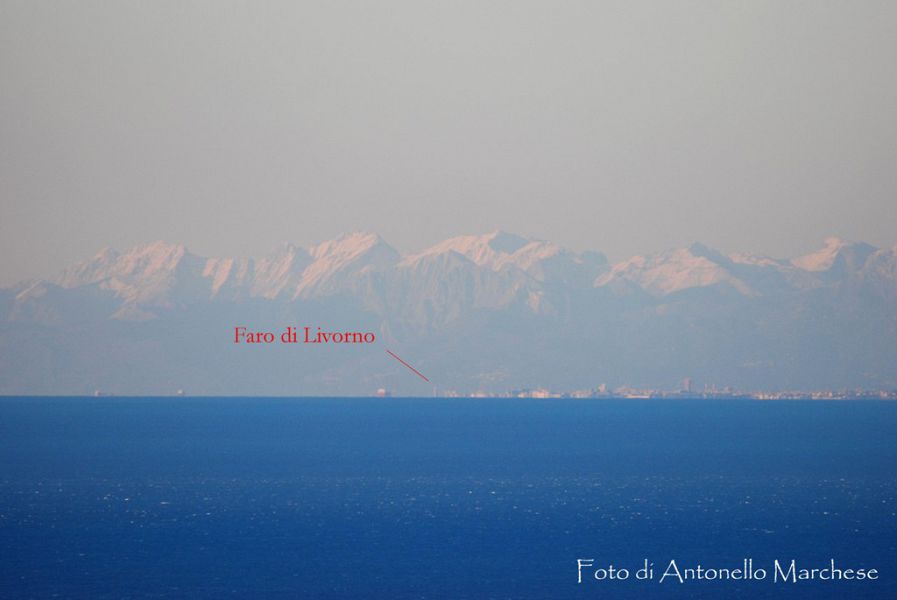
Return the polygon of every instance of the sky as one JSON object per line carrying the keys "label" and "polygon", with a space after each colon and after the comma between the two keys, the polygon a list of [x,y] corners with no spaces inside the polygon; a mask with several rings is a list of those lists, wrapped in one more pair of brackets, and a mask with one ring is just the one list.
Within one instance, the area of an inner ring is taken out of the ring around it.
{"label": "sky", "polygon": [[614,260],[700,241],[726,252],[750,251],[784,257],[810,252],[829,234],[888,247],[897,243],[897,1],[771,2],[338,2],[0,2],[0,285],[52,274],[108,245],[120,249],[158,239],[183,243],[199,255],[259,256],[285,240],[307,246],[356,229],[377,232],[402,252],[418,250],[450,236],[500,229],[556,242],[576,250],[598,249]]}

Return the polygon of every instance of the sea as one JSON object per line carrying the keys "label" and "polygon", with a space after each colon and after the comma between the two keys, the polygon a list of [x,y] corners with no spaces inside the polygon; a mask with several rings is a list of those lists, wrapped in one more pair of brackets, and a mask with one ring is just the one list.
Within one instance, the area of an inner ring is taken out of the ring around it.
{"label": "sea", "polygon": [[[881,401],[622,400],[369,398],[163,398],[0,397],[0,598],[67,598],[522,599],[783,598],[794,599],[897,598],[897,403]],[[774,563],[823,574],[863,569],[867,578],[776,580]],[[661,577],[673,562],[680,573],[701,568],[706,577]],[[749,561],[751,577],[730,576]]]}

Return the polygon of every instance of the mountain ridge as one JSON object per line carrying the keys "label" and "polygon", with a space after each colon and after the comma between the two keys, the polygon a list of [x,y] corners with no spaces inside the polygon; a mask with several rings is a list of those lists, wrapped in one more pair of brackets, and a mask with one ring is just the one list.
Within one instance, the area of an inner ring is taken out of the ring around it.
{"label": "mountain ridge", "polygon": [[152,242],[121,251],[105,248],[48,280],[29,280],[0,291],[0,393],[85,393],[97,388],[156,394],[173,387],[206,393],[364,393],[380,387],[414,387],[380,354],[346,348],[296,354],[267,348],[250,354],[233,345],[227,333],[236,325],[272,329],[297,324],[376,332],[379,344],[400,350],[430,369],[439,385],[470,391],[549,386],[570,389],[604,382],[671,386],[683,378],[756,389],[823,386],[897,388],[897,246],[885,249],[829,237],[819,250],[793,259],[742,253],[727,255],[699,243],[610,263],[600,251],[573,252],[551,242],[495,231],[480,235],[457,236],[404,256],[375,233],[355,232],[308,247],[285,242],[260,258],[202,257],[177,242]]}
{"label": "mountain ridge", "polygon": [[759,293],[751,287],[749,270],[760,272],[765,269],[785,275],[799,274],[808,282],[814,273],[820,285],[832,271],[860,273],[868,261],[879,261],[897,253],[897,248],[876,248],[868,244],[850,242],[833,237],[826,238],[822,249],[794,258],[773,258],[762,255],[742,253],[727,255],[699,243],[645,255],[637,255],[612,264],[598,251],[573,252],[548,241],[520,236],[498,230],[486,234],[456,236],[417,252],[402,255],[377,234],[364,232],[346,234],[307,248],[291,243],[282,243],[262,258],[204,257],[193,254],[183,245],[160,241],[140,244],[122,252],[105,246],[93,257],[66,268],[56,277],[45,281],[67,289],[96,283],[117,291],[125,298],[151,297],[161,292],[168,277],[189,274],[210,280],[210,292],[213,297],[228,287],[249,287],[248,295],[273,299],[285,292],[290,299],[341,290],[341,283],[329,281],[341,273],[413,267],[424,258],[453,253],[468,260],[473,265],[494,270],[517,269],[543,282],[549,275],[542,268],[551,261],[562,262],[564,268],[580,267],[585,270],[600,271],[590,283],[595,287],[609,286],[620,280],[635,284],[652,295],[663,296],[690,288],[727,284],[744,294]]}

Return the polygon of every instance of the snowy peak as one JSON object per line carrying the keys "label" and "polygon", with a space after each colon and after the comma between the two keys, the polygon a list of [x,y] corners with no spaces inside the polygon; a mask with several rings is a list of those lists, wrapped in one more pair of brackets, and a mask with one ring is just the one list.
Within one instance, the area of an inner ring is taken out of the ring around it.
{"label": "snowy peak", "polygon": [[663,296],[691,288],[698,288],[726,284],[747,295],[753,293],[749,286],[731,273],[726,267],[729,259],[715,251],[700,244],[694,244],[690,247],[676,249],[653,255],[637,256],[614,265],[609,272],[599,277],[595,282],[596,287],[611,286],[615,287],[624,284],[634,285],[654,296]]}
{"label": "snowy peak", "polygon": [[98,285],[103,288],[113,290],[120,297],[130,301],[146,300],[164,295],[179,279],[189,275],[196,275],[201,269],[202,259],[190,254],[184,245],[159,241],[137,246],[124,253],[120,253],[108,248],[103,250],[91,259],[64,271],[54,282],[64,288],[73,288],[88,285]]}
{"label": "snowy peak", "polygon": [[891,296],[897,296],[897,246],[880,249],[871,254],[867,259],[861,274],[862,279]]}
{"label": "snowy peak", "polygon": [[747,296],[775,295],[832,286],[868,284],[890,296],[897,293],[897,248],[878,250],[869,245],[829,237],[817,252],[791,260],[744,254],[727,255],[700,243],[651,255],[636,256],[609,267],[606,258],[598,252],[573,252],[553,243],[495,230],[488,234],[455,236],[416,254],[403,257],[377,234],[356,231],[308,248],[283,243],[262,259],[194,256],[184,246],[161,241],[140,245],[121,253],[106,247],[91,258],[67,269],[51,281],[22,287],[27,293],[5,294],[5,305],[55,302],[69,290],[84,288],[85,293],[104,294],[121,309],[116,313],[120,318],[150,318],[165,309],[208,301],[242,301],[251,298],[286,301],[346,294],[362,298],[366,306],[386,307],[386,300],[406,297],[418,315],[431,314],[425,306],[453,306],[453,314],[461,314],[461,304],[492,308],[509,306],[521,299],[538,298],[539,312],[562,311],[583,292],[604,287],[616,293],[638,290],[657,298],[690,289],[711,288]]}
{"label": "snowy peak", "polygon": [[300,284],[303,272],[313,260],[310,253],[304,249],[291,244],[287,243],[279,246],[267,256],[255,261],[250,296],[274,299],[282,295],[292,296]]}
{"label": "snowy peak", "polygon": [[211,258],[206,260],[201,276],[211,280],[211,296],[216,297],[226,289],[230,288],[239,289],[248,283],[253,275],[253,261],[249,259],[219,258]]}
{"label": "snowy peak", "polygon": [[657,297],[689,289],[726,285],[745,295],[765,295],[800,290],[806,290],[853,280],[863,275],[865,264],[877,255],[875,247],[867,244],[847,242],[838,238],[828,238],[821,250],[796,259],[784,260],[747,254],[725,255],[700,243],[652,255],[634,257],[613,266],[610,272],[598,277],[595,283],[596,287],[610,286],[614,289],[639,288]]}
{"label": "snowy peak", "polygon": [[397,254],[378,234],[364,232],[346,234],[332,240],[326,241],[311,248],[309,253],[315,261],[326,260],[336,263],[345,263],[350,262],[365,254],[378,249],[386,249]]}
{"label": "snowy peak", "polygon": [[472,267],[476,267],[475,263],[464,255],[454,250],[447,250],[443,252],[425,252],[404,257],[398,264],[399,268],[405,270],[419,269],[427,272],[440,268],[462,268],[466,266]]}
{"label": "snowy peak", "polygon": [[824,240],[824,246],[820,250],[792,260],[793,265],[804,270],[813,272],[855,270],[862,268],[866,261],[877,249],[869,244],[849,242],[836,237],[829,237]]}
{"label": "snowy peak", "polygon": [[65,270],[54,282],[62,287],[68,288],[97,283],[114,278],[119,280],[136,282],[169,274],[176,270],[188,253],[184,245],[157,241],[147,244],[137,246],[122,255],[111,248],[105,248],[91,259]]}
{"label": "snowy peak", "polygon": [[451,238],[407,259],[405,264],[412,264],[424,258],[449,253],[461,255],[479,267],[497,271],[510,268],[518,269],[541,281],[556,281],[576,284],[580,280],[587,286],[606,266],[606,259],[598,252],[575,254],[551,242],[530,239],[501,231],[496,231],[482,235],[467,235]]}
{"label": "snowy peak", "polygon": [[527,273],[540,282],[574,288],[590,288],[596,277],[607,271],[608,265],[606,257],[598,252],[575,253],[549,242],[534,241],[521,248],[507,259],[505,264],[511,264]]}
{"label": "snowy peak", "polygon": [[424,251],[416,256],[440,254],[451,251],[462,255],[477,265],[493,269],[501,268],[498,264],[531,242],[523,237],[501,231],[496,231],[482,235],[463,235],[448,239]]}
{"label": "snowy peak", "polygon": [[767,267],[779,269],[789,269],[794,268],[790,261],[786,260],[773,258],[763,255],[758,255],[746,253],[735,253],[728,256],[733,265],[743,265],[757,267]]}
{"label": "snowy peak", "polygon": [[99,282],[109,276],[112,271],[112,267],[119,257],[119,253],[112,248],[106,247],[90,259],[67,268],[53,281],[62,288],[72,288]]}
{"label": "snowy peak", "polygon": [[376,234],[356,232],[320,244],[310,249],[310,255],[313,260],[304,270],[295,297],[317,294],[328,295],[344,291],[351,288],[358,276],[390,268],[396,265],[400,259],[399,253]]}
{"label": "snowy peak", "polygon": [[576,259],[573,256],[561,247],[549,242],[541,241],[530,241],[524,245],[517,248],[513,253],[500,255],[495,262],[496,268],[501,268],[507,265],[512,265],[525,271],[528,271],[542,261],[550,260],[563,255],[569,255],[572,261]]}
{"label": "snowy peak", "polygon": [[130,303],[169,306],[176,300],[189,301],[200,299],[224,298],[232,300],[250,297],[273,299],[281,297],[290,298],[315,292],[333,293],[351,277],[361,273],[393,266],[399,259],[398,253],[374,233],[352,233],[317,245],[309,251],[292,244],[282,244],[262,259],[202,258],[190,254],[184,246],[160,241],[137,246],[123,253],[106,248],[90,259],[65,270],[53,283],[65,288],[75,288],[87,285],[96,285],[115,292],[116,296]]}
{"label": "snowy peak", "polygon": [[137,307],[171,307],[179,303],[178,298],[196,297],[197,288],[186,283],[200,278],[205,260],[189,253],[184,245],[157,241],[151,243],[139,245],[122,254],[107,247],[92,258],[63,271],[53,282],[63,289],[73,289],[93,286],[111,293],[122,303],[117,315],[122,318],[151,318],[154,314]]}

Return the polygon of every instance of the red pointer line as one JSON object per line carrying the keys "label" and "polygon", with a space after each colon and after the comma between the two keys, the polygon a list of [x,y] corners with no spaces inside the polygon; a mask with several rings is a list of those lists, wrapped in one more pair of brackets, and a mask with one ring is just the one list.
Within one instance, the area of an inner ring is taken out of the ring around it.
{"label": "red pointer line", "polygon": [[416,369],[406,362],[399,357],[390,350],[386,349],[386,352],[420,377],[429,383],[430,383],[430,380]]}

